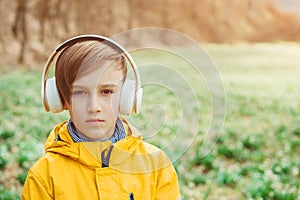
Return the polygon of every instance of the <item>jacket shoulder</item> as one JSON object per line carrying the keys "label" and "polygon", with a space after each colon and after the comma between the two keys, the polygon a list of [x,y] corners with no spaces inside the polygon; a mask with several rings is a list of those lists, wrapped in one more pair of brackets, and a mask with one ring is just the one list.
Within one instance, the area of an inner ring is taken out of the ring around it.
{"label": "jacket shoulder", "polygon": [[157,147],[144,141],[140,138],[135,137],[131,136],[115,144],[110,157],[110,165],[111,167],[124,172],[133,173],[150,173],[164,168],[172,165],[167,155],[161,150]]}
{"label": "jacket shoulder", "polygon": [[[46,154],[37,160],[33,165],[28,172],[26,180],[22,194],[22,199],[25,198],[29,198],[30,200],[31,196],[29,195],[37,195],[41,197],[43,197],[43,199],[52,199],[51,196],[54,195],[50,192],[53,191],[53,184],[50,177],[51,171],[51,157],[49,157],[46,152]],[[39,191],[40,192],[35,192],[35,191]]]}

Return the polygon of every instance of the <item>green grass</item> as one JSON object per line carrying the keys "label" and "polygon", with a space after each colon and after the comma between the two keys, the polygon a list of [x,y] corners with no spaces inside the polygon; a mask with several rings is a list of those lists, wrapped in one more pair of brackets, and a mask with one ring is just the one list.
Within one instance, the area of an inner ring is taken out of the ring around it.
{"label": "green grass", "polygon": [[[171,158],[181,155],[174,163],[176,169],[179,175],[182,193],[185,199],[219,199],[223,197],[230,199],[272,199],[295,200],[300,199],[300,87],[300,75],[300,45],[293,43],[285,43],[265,44],[248,44],[225,45],[208,44],[206,48],[222,76],[226,93],[226,118],[222,133],[212,151],[204,157],[201,151],[203,144],[203,139],[209,127],[212,110],[212,105],[209,92],[203,80],[191,70],[186,70],[188,64],[163,54],[158,60],[156,51],[137,56],[138,63],[150,63],[154,59],[156,64],[161,63],[173,70],[161,66],[142,69],[143,81],[154,80],[169,86],[164,88],[149,84],[145,89],[143,107],[140,115],[133,117],[133,121],[145,135],[149,141],[162,148],[172,146],[165,149]],[[40,95],[41,70],[28,71],[22,70],[14,70],[0,74],[0,89],[1,93],[0,118],[0,199],[18,199],[28,170],[34,161],[43,154],[44,142],[53,125],[68,117],[65,113],[54,115],[43,111]],[[184,120],[193,127],[195,118],[199,120],[199,129],[196,136],[191,138],[193,142],[188,149],[183,149],[172,142],[182,134],[184,139],[190,137],[188,130],[181,129],[180,121]],[[187,98],[182,102],[195,102],[188,90],[187,86],[194,88],[195,95],[200,104],[200,109],[195,104],[188,107],[191,111],[182,114],[181,110],[187,108],[180,104],[181,98]],[[181,77],[184,84],[171,88]],[[180,91],[175,90],[180,87]]]}

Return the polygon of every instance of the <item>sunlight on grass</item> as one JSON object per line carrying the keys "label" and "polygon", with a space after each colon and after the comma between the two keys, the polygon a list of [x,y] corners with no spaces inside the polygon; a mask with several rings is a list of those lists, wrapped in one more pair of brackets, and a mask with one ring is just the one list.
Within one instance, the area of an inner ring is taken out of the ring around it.
{"label": "sunlight on grass", "polygon": [[[191,119],[199,117],[199,130],[191,146],[174,164],[179,176],[184,199],[218,199],[223,196],[229,199],[278,199],[295,200],[300,198],[300,116],[300,78],[300,45],[295,43],[262,44],[209,44],[205,46],[210,56],[217,66],[222,76],[226,93],[226,119],[222,134],[214,148],[207,156],[203,158],[200,151],[203,144],[203,138],[208,128],[212,112],[210,95],[204,81],[189,70],[185,70],[186,64],[164,55],[158,59],[157,53],[151,53],[140,55],[138,62],[146,63],[153,58],[162,65],[157,65],[150,70],[145,68],[144,74],[148,73],[144,80],[168,80],[171,86],[163,88],[156,85],[150,85],[145,88],[143,107],[140,115],[134,117],[134,121],[150,142],[162,148],[178,134],[190,134],[186,132],[177,133],[180,126],[181,114],[180,96],[171,87],[179,77],[180,73],[190,87],[194,88],[196,98],[200,104],[200,109],[196,108],[189,113]],[[60,121],[67,119],[67,113],[56,115],[44,112],[40,96],[40,83],[41,71],[16,70],[0,74],[0,88],[1,92],[0,117],[0,199],[16,199],[20,194],[27,171],[34,161],[43,154],[44,142],[53,126]],[[149,132],[149,126],[155,126],[156,133]],[[158,119],[149,125],[152,116]],[[168,66],[166,71],[156,70]],[[174,153],[178,150],[178,146],[173,146]],[[178,74],[167,77],[168,73]]]}

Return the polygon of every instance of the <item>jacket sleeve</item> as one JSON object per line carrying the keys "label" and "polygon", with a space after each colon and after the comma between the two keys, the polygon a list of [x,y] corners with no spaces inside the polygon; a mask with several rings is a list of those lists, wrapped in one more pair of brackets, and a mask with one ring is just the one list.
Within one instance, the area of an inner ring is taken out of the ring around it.
{"label": "jacket sleeve", "polygon": [[171,164],[166,167],[160,170],[158,177],[155,200],[163,200],[167,199],[172,200],[177,200],[181,199],[180,195],[180,191],[178,182],[178,178],[175,170],[172,164]]}
{"label": "jacket sleeve", "polygon": [[47,190],[45,185],[42,179],[37,176],[30,170],[28,173],[23,190],[21,198],[21,200],[51,200],[53,199]]}

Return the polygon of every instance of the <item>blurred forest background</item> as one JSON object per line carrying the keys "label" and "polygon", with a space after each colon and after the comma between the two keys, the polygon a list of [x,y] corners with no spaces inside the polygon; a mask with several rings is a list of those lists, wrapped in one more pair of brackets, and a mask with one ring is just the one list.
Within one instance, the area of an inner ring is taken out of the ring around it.
{"label": "blurred forest background", "polygon": [[87,2],[78,0],[17,0],[13,1],[5,0],[0,0],[0,64],[26,64],[31,66],[35,62],[44,62],[51,49],[62,41],[75,35],[91,33],[108,36],[131,29],[150,26],[173,29],[186,34],[200,42],[229,43],[243,41],[254,42],[288,40],[300,40],[300,23],[296,13],[288,12],[287,7],[296,8],[294,0],[215,0],[158,0],[154,2],[145,0],[91,0]]}
{"label": "blurred forest background", "polygon": [[[221,136],[213,150],[204,158],[201,153],[202,139],[210,124],[211,104],[211,97],[185,65],[168,56],[148,53],[140,56],[143,61],[154,61],[165,62],[186,72],[201,104],[200,110],[195,109],[195,116],[201,115],[198,136],[184,155],[174,162],[179,178],[183,199],[243,199],[300,200],[300,96],[299,92],[300,78],[300,0],[294,0],[118,0],[0,0],[0,178],[0,200],[19,200],[29,167],[43,154],[44,142],[54,124],[66,119],[66,114],[54,115],[43,111],[40,95],[40,81],[41,71],[46,60],[57,45],[69,38],[81,34],[96,34],[110,36],[135,28],[156,27],[171,29],[186,34],[203,45],[216,65],[222,77],[226,94],[226,117]],[[177,130],[177,105],[171,101],[171,94],[157,88],[146,87],[144,91],[143,109],[148,110],[144,106],[159,104],[164,100],[171,111],[169,123],[162,132],[166,138],[160,137],[153,144],[161,147],[173,137]],[[125,42],[149,42],[149,35],[144,35]],[[146,121],[147,115],[141,111],[140,119]],[[169,39],[161,35],[162,41],[168,44]],[[185,49],[187,53],[194,55],[194,50]],[[159,78],[158,72],[154,71],[152,75]]]}

